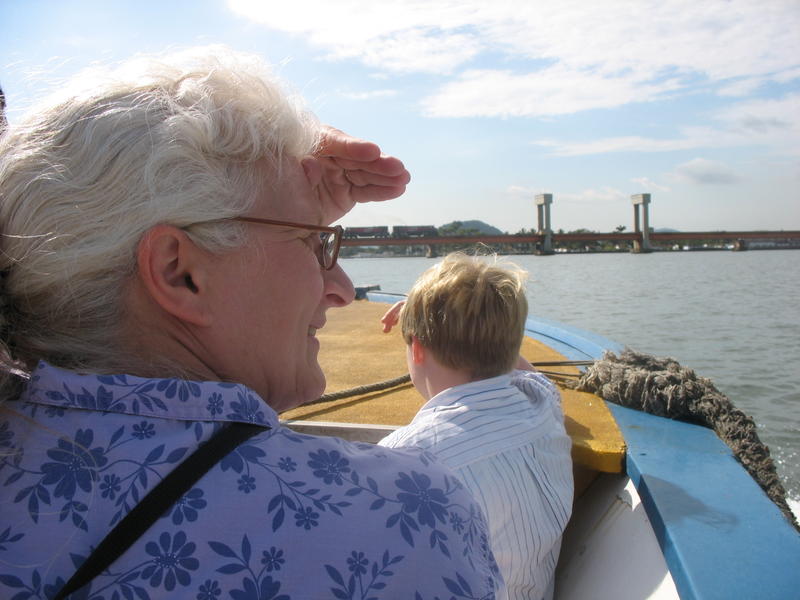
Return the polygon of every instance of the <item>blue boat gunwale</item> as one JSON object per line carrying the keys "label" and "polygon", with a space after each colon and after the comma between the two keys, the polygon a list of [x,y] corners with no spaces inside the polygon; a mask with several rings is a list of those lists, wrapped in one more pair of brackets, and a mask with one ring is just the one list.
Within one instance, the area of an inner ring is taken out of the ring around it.
{"label": "blue boat gunwale", "polygon": [[[681,598],[790,598],[800,590],[800,536],[713,431],[703,427],[651,415],[606,402],[626,441],[626,472],[636,487]],[[526,323],[526,335],[545,343],[571,360],[599,359],[605,350],[622,351],[622,345],[598,335],[548,319],[529,317]],[[369,301],[392,303],[405,298],[400,294],[367,292]]]}

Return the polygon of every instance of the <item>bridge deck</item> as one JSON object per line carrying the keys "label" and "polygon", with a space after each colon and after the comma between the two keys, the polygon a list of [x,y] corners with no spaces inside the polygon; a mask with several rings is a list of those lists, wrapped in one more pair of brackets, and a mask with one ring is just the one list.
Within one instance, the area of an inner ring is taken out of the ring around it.
{"label": "bridge deck", "polygon": [[[541,234],[520,235],[447,236],[427,237],[406,237],[346,238],[342,240],[342,246],[389,246],[412,245],[467,244],[503,244],[542,243],[546,237]],[[747,240],[800,240],[800,231],[792,230],[790,231],[741,231],[697,232],[651,232],[648,237],[652,243],[696,240],[722,240],[735,241],[740,239]],[[552,233],[552,243],[587,241],[642,241],[642,232],[631,232],[611,232],[605,233],[591,232],[569,233]]]}

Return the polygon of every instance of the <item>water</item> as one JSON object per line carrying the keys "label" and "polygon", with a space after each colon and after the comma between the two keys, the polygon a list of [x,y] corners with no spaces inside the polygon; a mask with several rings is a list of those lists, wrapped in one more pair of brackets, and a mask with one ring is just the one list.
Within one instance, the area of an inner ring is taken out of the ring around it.
{"label": "water", "polygon": [[[708,378],[742,410],[756,419],[760,439],[768,445],[796,514],[800,505],[800,336],[800,250],[771,251],[654,253],[649,255],[601,254],[508,257],[529,272],[528,295],[531,313],[592,331],[639,351],[661,356],[670,356]],[[418,275],[435,261],[423,258],[373,258],[365,259],[342,259],[342,264],[356,285],[380,284],[383,291],[406,293]]]}

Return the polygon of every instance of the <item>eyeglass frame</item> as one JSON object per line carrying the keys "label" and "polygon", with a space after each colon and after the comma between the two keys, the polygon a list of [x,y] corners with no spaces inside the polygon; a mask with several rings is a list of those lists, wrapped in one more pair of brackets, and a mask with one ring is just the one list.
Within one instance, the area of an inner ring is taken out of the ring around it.
{"label": "eyeglass frame", "polygon": [[341,225],[333,226],[323,226],[276,220],[266,219],[254,217],[241,216],[228,219],[235,221],[300,229],[316,232],[334,234],[334,249],[330,260],[330,264],[326,265],[325,243],[321,243],[319,250],[315,253],[320,266],[324,270],[330,270],[334,268],[337,263],[344,230]]}

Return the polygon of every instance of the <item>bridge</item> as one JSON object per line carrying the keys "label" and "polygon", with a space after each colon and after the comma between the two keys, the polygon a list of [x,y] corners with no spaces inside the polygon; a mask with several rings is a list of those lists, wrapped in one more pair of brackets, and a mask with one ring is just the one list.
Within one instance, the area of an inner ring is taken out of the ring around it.
{"label": "bridge", "polygon": [[389,238],[388,227],[356,228],[365,232],[369,230],[380,230],[381,235],[370,235],[363,237],[346,235],[342,242],[342,246],[427,246],[429,256],[435,254],[434,246],[445,244],[455,245],[494,244],[511,245],[532,244],[536,254],[553,254],[553,244],[576,242],[631,242],[632,252],[649,252],[653,249],[651,242],[671,243],[703,240],[732,242],[736,250],[745,250],[749,241],[788,242],[793,247],[800,247],[800,230],[780,231],[720,231],[686,232],[675,231],[661,232],[650,231],[649,214],[650,194],[638,194],[631,196],[634,213],[634,230],[630,232],[617,231],[605,233],[589,232],[553,233],[551,228],[550,207],[553,202],[553,194],[540,194],[535,197],[538,221],[537,233],[521,234],[459,236],[438,236],[433,226],[420,226],[416,227],[400,226],[394,228],[393,236]]}
{"label": "bridge", "polygon": [[[342,239],[342,246],[402,246],[421,245],[432,246],[446,244],[460,245],[481,244],[544,244],[547,233],[531,234],[482,235],[468,236],[431,236],[407,238],[364,238]],[[763,240],[767,241],[800,240],[800,230],[790,230],[788,231],[716,231],[694,232],[649,232],[649,242],[673,243],[683,241],[710,240],[721,240],[735,242],[742,240]],[[553,233],[549,234],[553,244],[572,242],[583,242],[618,241],[643,243],[643,232],[607,232]]]}

